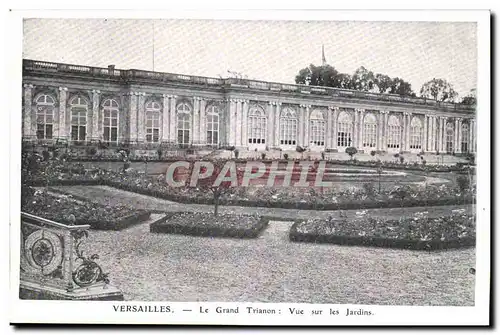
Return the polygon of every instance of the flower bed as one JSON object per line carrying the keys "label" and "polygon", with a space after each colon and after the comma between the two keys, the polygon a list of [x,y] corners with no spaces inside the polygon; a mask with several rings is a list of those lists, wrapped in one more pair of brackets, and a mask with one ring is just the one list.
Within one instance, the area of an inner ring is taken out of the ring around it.
{"label": "flower bed", "polygon": [[298,242],[328,243],[344,245],[355,245],[422,250],[433,250],[468,247],[475,246],[475,220],[474,216],[462,213],[432,218],[425,217],[422,213],[417,213],[414,217],[395,220],[379,220],[372,218],[360,218],[345,220],[337,220],[332,218],[327,220],[316,219],[304,221],[304,220],[297,221],[291,226],[289,237],[291,241]]}
{"label": "flower bed", "polygon": [[147,220],[150,216],[150,212],[143,210],[137,210],[124,206],[105,206],[92,202],[74,199],[70,196],[64,195],[57,196],[38,190],[28,199],[23,199],[21,210],[25,212],[68,225],[78,225],[89,224],[93,229],[108,230],[120,230],[142,221]]}
{"label": "flower bed", "polygon": [[267,227],[269,220],[262,217],[230,214],[219,214],[217,217],[210,213],[198,213],[179,212],[166,214],[165,220],[159,222],[155,222],[150,225],[150,232],[155,233],[181,234],[186,235],[200,236],[221,237],[252,238],[258,237],[261,231]]}

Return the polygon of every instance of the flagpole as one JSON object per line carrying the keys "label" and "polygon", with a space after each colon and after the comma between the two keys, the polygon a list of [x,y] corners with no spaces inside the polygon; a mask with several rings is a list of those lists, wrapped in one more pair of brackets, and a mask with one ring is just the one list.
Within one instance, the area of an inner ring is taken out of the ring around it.
{"label": "flagpole", "polygon": [[155,33],[154,29],[155,25],[154,24],[154,19],[152,23],[153,24],[153,28],[152,35],[153,39],[152,42],[152,67],[153,67],[152,71],[154,72],[155,68],[155,37]]}

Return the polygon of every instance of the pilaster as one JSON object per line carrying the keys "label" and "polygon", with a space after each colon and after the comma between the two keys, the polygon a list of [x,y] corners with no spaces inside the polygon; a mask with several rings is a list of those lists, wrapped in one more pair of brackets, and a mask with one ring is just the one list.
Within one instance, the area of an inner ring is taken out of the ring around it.
{"label": "pilaster", "polygon": [[169,96],[170,101],[169,116],[170,125],[169,128],[169,134],[170,142],[173,143],[177,143],[177,128],[176,107],[176,101],[177,97],[176,95],[173,95]]}
{"label": "pilaster", "polygon": [[194,145],[198,145],[199,143],[199,138],[200,128],[199,123],[200,99],[199,97],[193,97],[193,115],[192,136],[192,144]]}
{"label": "pilaster", "polygon": [[138,92],[130,92],[130,108],[129,135],[129,139],[131,143],[135,143],[137,142],[138,134],[138,129],[137,110]]}
{"label": "pilaster", "polygon": [[249,104],[249,100],[243,100],[242,113],[242,146],[244,147],[248,147],[248,118]]}
{"label": "pilaster", "polygon": [[310,111],[311,105],[303,105],[305,115],[304,118],[304,142],[306,147],[308,147],[310,146],[309,131],[310,115]]}
{"label": "pilaster", "polygon": [[428,125],[429,115],[425,114],[424,116],[423,135],[422,142],[422,146],[421,151],[426,152],[427,152],[429,147],[428,144]]}
{"label": "pilaster", "polygon": [[282,102],[276,102],[276,108],[274,118],[274,147],[279,149],[280,145],[280,122],[281,106]]}
{"label": "pilaster", "polygon": [[337,137],[338,137],[337,133],[338,129],[338,116],[341,108],[332,106],[333,107],[329,107],[333,110],[332,121],[333,130],[332,133],[332,143],[331,148],[335,150],[338,150],[338,142]]}
{"label": "pilaster", "polygon": [[142,144],[145,140],[145,99],[146,93],[144,92],[138,92],[138,109],[137,124],[138,132],[137,141]]}
{"label": "pilaster", "polygon": [[358,109],[359,116],[358,123],[358,135],[359,133],[357,145],[359,153],[360,152],[364,152],[363,139],[363,130],[364,126],[363,119],[364,121],[365,110],[363,109]]}
{"label": "pilaster", "polygon": [[[102,93],[98,90],[92,90],[92,113],[90,118],[90,122],[87,122],[91,125],[90,129],[87,129],[87,136],[89,135],[91,141],[99,141],[101,138],[98,127],[99,123],[99,115],[100,93]],[[60,114],[61,116],[62,112],[60,109]]]}
{"label": "pilaster", "polygon": [[[206,109],[206,99],[202,97],[200,101],[200,134],[199,138],[200,144],[205,145],[206,145],[207,141],[207,130]],[[220,125],[220,114],[219,116],[219,127]]]}
{"label": "pilaster", "polygon": [[162,125],[162,132],[161,143],[165,143],[169,142],[169,124],[170,120],[169,109],[169,95],[163,94],[162,96],[163,100],[162,121],[161,119]]}
{"label": "pilaster", "polygon": [[33,95],[33,91],[34,85],[30,84],[24,84],[23,87],[24,109],[23,116],[23,130],[22,139],[28,139],[36,137],[36,130],[33,134],[32,127],[32,123],[33,117],[32,119],[33,111],[32,105]]}

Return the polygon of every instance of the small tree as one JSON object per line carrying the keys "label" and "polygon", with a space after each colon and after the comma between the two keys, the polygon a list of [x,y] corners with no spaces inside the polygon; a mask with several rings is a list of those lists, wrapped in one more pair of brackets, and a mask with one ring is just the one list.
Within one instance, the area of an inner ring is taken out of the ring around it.
{"label": "small tree", "polygon": [[286,160],[288,160],[289,156],[286,152],[284,155],[283,153],[283,158]]}
{"label": "small tree", "polygon": [[358,151],[357,150],[355,147],[349,147],[345,149],[345,152],[349,155],[351,160],[353,159],[354,155],[356,155]]}
{"label": "small tree", "polygon": [[[214,186],[215,181],[223,169],[228,160],[212,160],[211,162],[214,167],[213,173],[209,177],[200,179],[199,178],[198,183],[196,186],[203,190],[211,191],[213,196],[214,210],[214,216],[218,216],[218,209],[221,196],[225,194],[228,194],[234,191],[234,188],[229,181],[225,181],[221,182],[219,186]],[[243,175],[243,173],[237,170],[236,171],[238,184],[240,186]],[[201,173],[206,173],[206,168],[202,167]],[[192,173],[197,173],[197,171],[192,171]]]}
{"label": "small tree", "polygon": [[374,159],[377,153],[375,150],[371,150],[373,151],[370,151],[370,154]]}
{"label": "small tree", "polygon": [[403,164],[405,159],[403,156],[400,156],[399,159],[401,164]]}
{"label": "small tree", "polygon": [[301,154],[301,159],[303,159],[303,154],[306,150],[306,149],[300,146],[297,146],[296,149],[297,152]]}
{"label": "small tree", "polygon": [[410,196],[411,191],[409,186],[408,185],[404,185],[398,187],[391,192],[391,196],[392,195],[397,198],[401,200],[400,206],[403,207],[404,205],[404,200]]}

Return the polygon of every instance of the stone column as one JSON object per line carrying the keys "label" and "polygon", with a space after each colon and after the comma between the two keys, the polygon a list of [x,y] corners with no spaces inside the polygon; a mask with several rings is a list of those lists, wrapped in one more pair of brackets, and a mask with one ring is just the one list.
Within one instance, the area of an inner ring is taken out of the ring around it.
{"label": "stone column", "polygon": [[22,138],[25,139],[36,138],[36,129],[33,133],[32,128],[33,119],[35,120],[36,125],[36,113],[34,118],[33,117],[33,107],[32,109],[33,91],[34,85],[30,84],[23,84],[24,90],[23,94],[24,98],[24,102],[23,125],[23,131]]}
{"label": "stone column", "polygon": [[304,105],[300,104],[298,110],[298,132],[299,130],[298,138],[297,142],[298,146],[304,147],[304,114],[305,114],[302,107]]}
{"label": "stone column", "polygon": [[173,95],[172,95],[168,97],[170,98],[169,119],[170,122],[169,127],[169,137],[170,141],[172,144],[176,143],[177,145],[177,128],[176,107],[176,100],[177,96]]}
{"label": "stone column", "polygon": [[248,116],[249,104],[249,100],[243,100],[242,125],[242,144],[244,147],[248,147]]}
{"label": "stone column", "polygon": [[468,151],[476,153],[476,144],[477,136],[476,125],[476,121],[473,119],[471,119],[469,129],[470,127],[470,140],[469,142],[470,150]]}
{"label": "stone column", "polygon": [[238,148],[242,145],[241,136],[242,138],[242,104],[243,100],[241,99],[237,99],[236,104],[236,111],[235,124],[236,122],[235,131],[235,144]]}
{"label": "stone column", "polygon": [[332,147],[333,149],[337,149],[338,147],[338,143],[337,136],[338,138],[337,132],[338,128],[338,124],[337,120],[340,109],[339,107],[332,107],[334,106],[330,107],[333,111],[332,122]]}
{"label": "stone column", "polygon": [[354,112],[353,132],[352,144],[351,142],[348,146],[359,147],[357,146],[359,134],[358,132],[359,116],[358,109],[355,109]]}
{"label": "stone column", "polygon": [[193,105],[192,124],[192,129],[191,142],[193,145],[197,145],[199,140],[199,104],[200,98],[196,96],[192,98]]}
{"label": "stone column", "polygon": [[145,106],[146,94],[145,92],[141,92],[139,93],[138,106],[138,141],[141,143],[145,142]]}
{"label": "stone column", "polygon": [[277,102],[269,101],[267,105],[267,109],[266,113],[267,117],[267,126],[266,143],[266,147],[267,145],[270,149],[271,148],[273,144],[274,130],[273,126],[274,122],[274,115],[275,115],[274,111],[274,107],[276,103]]}
{"label": "stone column", "polygon": [[435,152],[436,150],[436,120],[435,116],[430,116],[430,150],[428,151]]}
{"label": "stone column", "polygon": [[163,101],[163,107],[161,121],[162,126],[161,143],[165,143],[169,141],[169,95],[164,94],[162,95]]}
{"label": "stone column", "polygon": [[458,138],[457,141],[458,143],[455,151],[458,153],[461,153],[462,145],[462,135],[463,137],[462,130],[462,123],[463,119],[461,118],[459,118],[457,119],[458,123],[458,129],[457,133]]}
{"label": "stone column", "polygon": [[406,152],[406,143],[407,117],[407,112],[404,112],[403,115],[403,123],[401,141],[400,151]]}
{"label": "stone column", "polygon": [[425,113],[424,118],[423,132],[422,141],[422,146],[421,151],[426,152],[428,151],[428,120],[429,116],[426,114]]}
{"label": "stone column", "polygon": [[58,122],[59,126],[59,131],[58,138],[63,140],[67,140],[68,138],[68,129],[66,128],[69,128],[66,123],[66,114],[67,94],[68,88],[64,87],[59,87],[59,111],[58,120],[54,120],[54,123]]}
{"label": "stone column", "polygon": [[281,102],[277,102],[276,105],[276,109],[274,117],[274,146],[275,148],[279,148],[280,146],[280,122],[281,106]]}
{"label": "stone column", "polygon": [[200,131],[199,140],[201,145],[206,145],[207,143],[207,130],[206,109],[206,100],[205,98],[201,98],[200,103],[200,120],[199,118],[200,127],[199,125]]}
{"label": "stone column", "polygon": [[455,118],[454,133],[454,146],[453,150],[455,153],[459,151],[459,130],[460,132],[459,125],[459,119],[457,118]]}
{"label": "stone column", "polygon": [[100,94],[100,90],[92,90],[92,113],[90,119],[88,123],[87,132],[86,140],[90,140],[96,142],[100,140],[101,138],[99,131],[99,116]]}
{"label": "stone column", "polygon": [[236,115],[236,99],[229,99],[229,108],[228,117],[229,131],[228,129],[229,135],[228,133],[229,139],[229,145],[231,146],[235,146],[236,144],[235,130],[236,126],[235,113]]}
{"label": "stone column", "polygon": [[383,143],[384,151],[387,151],[387,147],[388,143],[387,144],[388,130],[388,123],[389,111],[384,111],[384,128]]}
{"label": "stone column", "polygon": [[357,145],[359,150],[363,151],[364,148],[363,141],[364,115],[365,110],[363,109],[358,109],[359,116],[359,120],[358,129],[359,127],[358,135],[359,133],[358,143]]}
{"label": "stone column", "polygon": [[406,135],[406,148],[405,150],[409,152],[410,150],[410,145],[411,127],[412,112],[407,112],[407,118]]}
{"label": "stone column", "polygon": [[327,116],[325,134],[325,148],[328,149],[332,148],[332,112],[330,108],[327,108],[326,113],[327,111]]}
{"label": "stone column", "polygon": [[305,119],[304,126],[304,142],[307,147],[311,146],[310,145],[309,133],[309,129],[310,111],[311,105],[304,105],[304,114],[305,112],[304,119]]}

